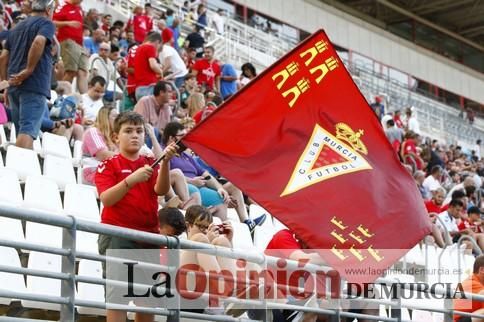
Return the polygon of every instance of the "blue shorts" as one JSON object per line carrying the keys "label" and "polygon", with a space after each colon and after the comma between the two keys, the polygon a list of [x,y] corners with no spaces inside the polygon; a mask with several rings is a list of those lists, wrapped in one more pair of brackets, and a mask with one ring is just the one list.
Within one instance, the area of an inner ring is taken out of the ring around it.
{"label": "blue shorts", "polygon": [[39,135],[44,112],[47,105],[47,100],[45,96],[40,94],[30,92],[17,89],[8,93],[10,107],[12,110],[12,120],[15,125],[18,134],[25,134],[30,136],[35,140]]}
{"label": "blue shorts", "polygon": [[212,189],[207,187],[203,187],[199,188],[191,184],[188,184],[188,188],[189,192],[190,195],[197,192],[201,194],[202,205],[206,207],[212,206],[216,206],[224,203],[223,199],[222,198],[218,193],[218,192]]}
{"label": "blue shorts", "polygon": [[142,98],[140,97],[148,96],[153,94],[154,86],[155,85],[151,85],[147,86],[140,86],[136,88],[135,93],[136,100],[138,101]]}

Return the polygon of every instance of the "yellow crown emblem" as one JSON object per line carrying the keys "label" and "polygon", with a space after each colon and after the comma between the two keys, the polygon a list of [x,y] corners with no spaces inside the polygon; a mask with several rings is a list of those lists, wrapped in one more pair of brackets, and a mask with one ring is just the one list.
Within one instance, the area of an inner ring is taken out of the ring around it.
{"label": "yellow crown emblem", "polygon": [[336,129],[336,137],[350,145],[353,149],[366,155],[368,151],[366,147],[360,138],[364,134],[364,130],[361,129],[356,132],[351,129],[347,124],[343,123],[338,123],[335,125]]}

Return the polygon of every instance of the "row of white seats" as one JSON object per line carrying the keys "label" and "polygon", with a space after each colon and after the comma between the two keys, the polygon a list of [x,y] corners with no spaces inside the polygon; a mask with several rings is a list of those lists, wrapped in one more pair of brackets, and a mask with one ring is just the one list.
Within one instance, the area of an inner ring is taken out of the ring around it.
{"label": "row of white seats", "polygon": [[[23,198],[18,178],[15,172],[7,168],[0,168],[0,202],[28,209],[49,211],[62,215],[70,215],[87,220],[98,222],[100,221],[99,210],[95,192],[93,187],[73,183],[65,185],[64,203],[63,207],[57,184],[45,176],[29,176],[26,178],[25,191],[25,197]],[[62,247],[62,228],[31,222],[27,222],[25,235],[24,237],[21,221],[0,216],[0,236],[11,240],[31,242],[40,245],[56,247]],[[77,250],[93,252],[97,252],[97,238],[95,234],[79,231],[77,234]]]}
{"label": "row of white seats", "polygon": [[[44,155],[43,170],[42,172],[40,164],[37,154],[32,150],[20,148],[13,145],[10,145],[7,150],[5,166],[6,168],[14,170],[17,174],[20,181],[24,183],[28,176],[41,176],[43,171],[43,176],[54,181],[62,192],[66,185],[77,182],[72,160],[52,154],[48,154]],[[4,167],[3,162],[0,155],[0,168]]]}

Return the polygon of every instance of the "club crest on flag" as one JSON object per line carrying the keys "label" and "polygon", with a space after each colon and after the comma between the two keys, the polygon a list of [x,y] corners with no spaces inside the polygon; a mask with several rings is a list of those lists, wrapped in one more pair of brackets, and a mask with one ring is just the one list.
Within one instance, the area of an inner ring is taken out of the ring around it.
{"label": "club crest on flag", "polygon": [[360,137],[364,134],[364,130],[353,131],[350,126],[344,123],[335,124],[336,132],[334,136],[318,124],[315,125],[313,132],[303,152],[296,165],[287,185],[280,196],[288,195],[307,187],[325,180],[355,172],[373,169],[367,161],[361,154],[368,154],[367,148]]}

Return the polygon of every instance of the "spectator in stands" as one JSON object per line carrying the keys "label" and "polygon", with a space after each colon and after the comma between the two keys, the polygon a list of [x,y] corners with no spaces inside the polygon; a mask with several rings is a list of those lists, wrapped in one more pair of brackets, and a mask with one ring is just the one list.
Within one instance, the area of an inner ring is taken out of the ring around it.
{"label": "spectator in stands", "polygon": [[82,0],[66,0],[64,4],[57,8],[54,14],[53,19],[57,29],[57,38],[61,46],[61,54],[65,69],[65,75],[63,80],[73,83],[74,77],[77,77],[77,88],[82,95],[87,91],[87,85],[88,57],[85,52],[83,46],[83,13],[80,4]]}
{"label": "spectator in stands", "polygon": [[[202,206],[190,206],[185,213],[185,218],[187,230],[187,239],[191,241],[202,243],[215,245],[221,247],[232,248],[232,242],[234,231],[230,221],[225,221],[220,225],[214,225],[212,215],[208,209]],[[206,272],[211,272],[220,273],[224,270],[231,272],[236,271],[235,260],[229,258],[217,257],[212,255],[204,254],[194,251],[182,251],[180,258],[180,267],[190,267],[187,265],[196,265]],[[194,285],[184,285],[189,279],[183,276],[180,280],[182,284],[179,285],[179,289],[186,290],[193,289]],[[216,283],[212,287],[218,287],[218,280],[212,278],[209,283]],[[206,303],[214,307],[216,303]],[[197,310],[196,312],[202,313],[204,310]]]}
{"label": "spectator in stands", "polygon": [[157,134],[163,133],[165,127],[170,121],[172,113],[171,108],[168,103],[172,99],[173,91],[171,84],[165,81],[159,81],[154,87],[153,95],[145,96],[140,99],[135,106],[134,111],[142,115],[146,122],[152,125],[157,130]]}
{"label": "spectator in stands", "polygon": [[53,2],[45,0],[37,0],[32,3],[32,14],[22,23],[10,30],[3,50],[0,57],[0,81],[8,79],[9,84],[8,95],[13,120],[17,130],[16,146],[29,149],[33,149],[33,141],[39,134],[44,111],[51,94],[50,90],[52,70],[52,56],[51,52],[54,41],[55,26],[50,19],[54,6]]}
{"label": "spectator in stands", "polygon": [[448,204],[454,197],[453,196],[454,192],[458,190],[462,191],[465,195],[466,189],[468,187],[473,186],[474,188],[476,187],[475,182],[473,178],[469,176],[466,176],[463,181],[463,182],[454,186],[448,193],[446,198],[444,202],[444,205]]}
{"label": "spectator in stands", "polygon": [[172,9],[168,8],[165,14],[165,18],[166,24],[168,27],[172,27],[174,19],[175,19],[174,12]]}
{"label": "spectator in stands", "polygon": [[412,131],[412,132],[417,134],[420,135],[420,130],[419,123],[417,119],[413,114],[413,107],[410,107],[406,109],[406,118],[404,123],[407,131]]}
{"label": "spectator in stands", "polygon": [[117,83],[118,74],[113,62],[110,57],[111,57],[111,48],[118,49],[115,45],[110,45],[106,42],[103,42],[100,46],[99,50],[99,54],[95,54],[90,57],[89,64],[91,67],[91,77],[100,76],[106,81],[106,89],[104,97],[105,101],[112,101],[117,99],[121,99],[122,95],[119,89],[116,93],[114,85]]}
{"label": "spectator in stands", "polygon": [[99,163],[115,155],[119,151],[113,140],[113,131],[114,121],[118,115],[118,113],[114,107],[104,106],[99,111],[94,126],[86,130],[84,134],[82,149],[84,158],[83,159],[83,183],[94,184],[94,176]]}
{"label": "spectator in stands", "polygon": [[220,84],[220,93],[223,99],[227,99],[236,93],[237,89],[237,81],[238,77],[234,67],[230,64],[227,63],[223,64],[221,69]]}
{"label": "spectator in stands", "polygon": [[128,22],[126,27],[126,31],[130,30],[134,32],[135,41],[139,44],[143,43],[149,32],[153,29],[153,25],[152,20],[150,17],[143,13],[143,8],[140,6],[136,6],[133,10],[133,16]]}
{"label": "spectator in stands", "polygon": [[[200,32],[201,30],[200,26],[196,25],[193,32],[187,35],[184,42],[184,48],[188,50],[191,49],[195,50],[196,54],[196,58],[202,58],[204,53],[204,48],[205,40],[201,34]],[[187,66],[189,68],[191,67],[188,63]]]}
{"label": "spectator in stands", "polygon": [[179,18],[175,18],[171,27],[169,27],[173,34],[173,45],[172,45],[178,52],[180,49],[179,45],[180,31],[180,20]]}
{"label": "spectator in stands", "polygon": [[99,111],[104,105],[102,99],[105,93],[106,87],[106,82],[104,78],[100,76],[94,76],[89,83],[89,88],[87,93],[82,95],[82,109],[83,113],[82,120],[82,124],[86,127],[93,126]]}
{"label": "spectator in stands", "polygon": [[159,78],[161,78],[163,74],[162,70],[157,60],[159,47],[162,43],[162,39],[160,34],[154,32],[149,34],[148,35],[144,43],[136,49],[135,56],[133,62],[133,67],[136,72],[134,74],[135,88],[136,88],[135,92],[136,100],[139,100],[141,97],[153,94],[153,89]]}
{"label": "spectator in stands", "polygon": [[481,210],[477,207],[473,206],[467,210],[468,218],[462,218],[461,222],[458,224],[459,232],[474,238],[481,251],[484,250],[484,237],[482,224],[481,217]]}
{"label": "spectator in stands", "polygon": [[[227,219],[227,204],[230,200],[230,197],[228,193],[218,181],[207,171],[203,170],[193,158],[192,155],[185,151],[179,153],[179,155],[170,161],[171,169],[180,169],[184,174],[189,185],[190,194],[197,192],[201,194],[202,206],[209,207],[213,214],[223,220]],[[183,137],[187,132],[179,122],[171,122],[166,125],[163,135],[163,144],[167,145],[177,141]]]}
{"label": "spectator in stands", "polygon": [[188,112],[188,116],[192,117],[192,118],[199,112],[203,110],[206,105],[205,98],[203,94],[196,92],[195,92],[188,97],[187,102]]}
{"label": "spectator in stands", "polygon": [[160,234],[166,236],[179,236],[187,230],[185,218],[183,214],[179,209],[175,208],[163,208],[158,211],[158,216],[160,228]]}
{"label": "spectator in stands", "polygon": [[101,29],[106,33],[108,33],[110,31],[112,23],[112,16],[109,14],[104,14],[101,21]]}
{"label": "spectator in stands", "polygon": [[398,154],[403,140],[404,132],[401,128],[396,127],[393,119],[389,119],[386,123],[386,126],[385,133],[390,143],[393,147],[396,153]]}
{"label": "spectator in stands", "polygon": [[219,8],[215,13],[212,18],[212,23],[213,27],[218,34],[221,35],[224,33],[225,23],[225,16],[226,14],[224,9]]}
{"label": "spectator in stands", "polygon": [[[155,159],[139,155],[144,139],[144,120],[139,114],[132,112],[126,112],[116,117],[113,128],[115,140],[119,147],[120,153],[102,162],[99,166],[95,177],[95,181],[99,196],[104,206],[101,216],[102,223],[125,227],[153,233],[159,233],[158,204],[158,196],[166,194],[170,188],[169,171],[169,163],[171,158],[176,152],[176,146],[172,143],[165,148],[165,159],[161,162],[161,166],[151,167]],[[108,249],[144,249],[148,246],[133,241],[114,236],[101,235],[99,239],[99,252],[104,255]],[[108,309],[106,313],[107,322],[121,321],[126,318],[126,312]],[[136,320],[143,321],[153,321],[153,314],[136,313]],[[116,294],[108,294],[117,291],[111,288],[107,288],[106,298],[121,298]],[[125,169],[132,169],[132,173],[126,173]],[[153,259],[155,263],[159,263],[159,255],[157,260]],[[126,276],[121,276],[120,280]]]}
{"label": "spectator in stands", "polygon": [[159,60],[162,66],[163,70],[164,80],[170,81],[174,81],[177,88],[179,88],[184,82],[184,77],[188,74],[188,70],[185,65],[181,57],[177,51],[173,46],[175,40],[172,35],[172,37],[167,39],[163,39],[164,44],[162,45],[161,50],[159,54]]}
{"label": "spectator in stands", "polygon": [[197,83],[207,90],[214,90],[218,92],[220,91],[220,80],[221,70],[220,66],[214,57],[214,49],[211,45],[204,48],[204,58],[200,59],[196,61],[192,68],[192,72],[197,78]]}
{"label": "spectator in stands", "polygon": [[382,100],[380,96],[375,96],[374,101],[370,106],[375,114],[381,122],[382,117],[385,115],[385,111],[384,106],[382,103]]}
{"label": "spectator in stands", "polygon": [[443,202],[445,198],[446,192],[444,188],[440,187],[434,191],[431,200],[425,201],[425,205],[427,210],[429,214],[439,214],[445,210],[443,206]]}
{"label": "spectator in stands", "polygon": [[99,22],[98,24],[99,17],[99,13],[96,8],[92,8],[90,9],[89,9],[84,19],[83,24],[88,26],[91,30],[95,30],[99,29]]}
{"label": "spectator in stands", "polygon": [[[85,37],[84,40],[83,45],[86,49],[88,51],[89,55],[98,54],[99,50],[100,44],[106,40],[106,32],[102,29],[98,29],[93,32],[92,37]],[[89,66],[91,65],[90,63]]]}
{"label": "spectator in stands", "polygon": [[442,220],[438,220],[437,223],[438,226],[444,228],[444,226],[452,239],[453,243],[457,242],[461,236],[457,224],[457,220],[459,220],[461,216],[461,212],[464,208],[463,202],[459,200],[452,200],[449,205],[449,208],[445,211],[439,214],[438,217]]}
{"label": "spectator in stands", "polygon": [[[466,279],[461,283],[464,292],[469,293],[480,295],[484,295],[484,254],[476,257],[473,267],[473,274]],[[483,315],[484,313],[484,302],[476,300],[460,299],[454,299],[454,310],[471,313]],[[454,322],[473,322],[482,321],[481,319],[465,317],[456,315],[454,315]]]}
{"label": "spectator in stands", "polygon": [[441,166],[439,165],[435,165],[432,169],[430,175],[424,180],[423,185],[425,187],[432,193],[434,193],[437,189],[441,187],[441,183],[442,175],[443,171]]}
{"label": "spectator in stands", "polygon": [[483,140],[480,139],[476,140],[476,143],[473,148],[473,149],[476,153],[477,160],[478,162],[481,158],[481,145],[482,141]]}
{"label": "spectator in stands", "polygon": [[[427,188],[423,186],[423,183],[425,179],[425,172],[421,171],[422,170],[418,170],[413,173],[413,175],[414,179],[420,192],[423,199],[425,200],[429,200],[432,196],[430,192]],[[412,173],[412,169],[410,166],[410,173]],[[410,165],[405,165],[408,166]]]}
{"label": "spectator in stands", "polygon": [[396,110],[394,113],[394,119],[395,125],[399,128],[404,128],[403,121],[401,119],[401,112],[400,110]]}
{"label": "spectator in stands", "polygon": [[414,170],[424,170],[424,162],[420,156],[417,150],[418,139],[418,135],[411,131],[407,131],[404,137],[404,140],[401,147],[401,157],[405,164],[411,165]]}
{"label": "spectator in stands", "polygon": [[197,24],[202,30],[206,28],[208,26],[207,13],[207,9],[205,5],[204,4],[200,4],[197,9],[197,16],[198,14]]}
{"label": "spectator in stands", "polygon": [[[134,70],[134,63],[136,55],[136,52],[139,46],[135,43],[134,45],[130,47],[127,53],[126,58],[127,67],[126,71],[127,77],[126,86],[126,90],[128,97],[131,101],[129,102],[136,102],[135,94],[136,86],[136,82]],[[131,108],[134,107],[134,103]]]}
{"label": "spectator in stands", "polygon": [[242,72],[240,76],[239,89],[247,84],[258,75],[257,74],[255,67],[250,63],[244,63],[241,67],[241,72]]}

